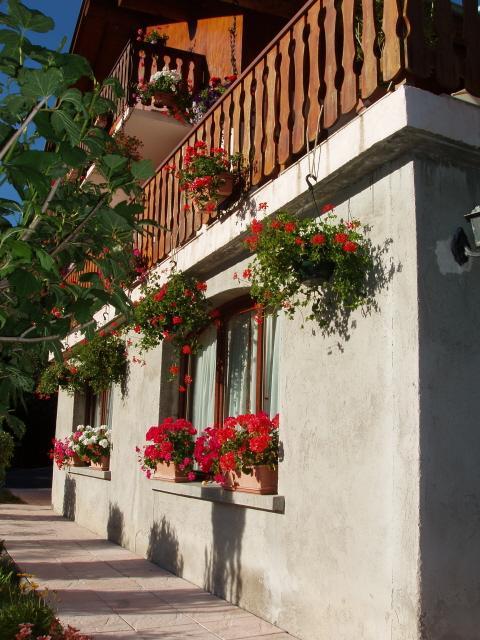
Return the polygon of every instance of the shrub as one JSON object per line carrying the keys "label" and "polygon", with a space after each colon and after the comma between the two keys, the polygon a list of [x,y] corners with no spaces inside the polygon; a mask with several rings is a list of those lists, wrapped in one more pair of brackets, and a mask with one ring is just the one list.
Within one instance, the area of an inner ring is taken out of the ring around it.
{"label": "shrub", "polygon": [[14,451],[14,439],[12,435],[6,431],[0,430],[0,488],[4,486],[5,476],[6,470],[9,466],[13,457]]}

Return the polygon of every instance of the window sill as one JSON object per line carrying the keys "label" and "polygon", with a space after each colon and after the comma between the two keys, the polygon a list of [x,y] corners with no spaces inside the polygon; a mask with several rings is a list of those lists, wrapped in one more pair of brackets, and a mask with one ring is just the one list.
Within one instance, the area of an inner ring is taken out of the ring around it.
{"label": "window sill", "polygon": [[227,491],[218,486],[212,485],[204,485],[200,482],[182,483],[172,483],[153,478],[151,481],[153,491],[197,499],[211,502],[220,503],[266,511],[277,513],[284,513],[285,509],[285,501],[284,496],[276,495],[265,495],[236,492]]}
{"label": "window sill", "polygon": [[67,472],[72,475],[79,475],[91,477],[111,481],[111,471],[105,471],[89,468],[91,467],[70,467]]}

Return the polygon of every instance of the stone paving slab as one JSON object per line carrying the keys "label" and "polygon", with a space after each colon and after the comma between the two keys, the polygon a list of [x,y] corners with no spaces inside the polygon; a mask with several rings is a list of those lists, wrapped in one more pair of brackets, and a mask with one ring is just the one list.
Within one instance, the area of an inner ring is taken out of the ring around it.
{"label": "stone paving slab", "polygon": [[293,636],[246,611],[212,595],[123,548],[100,537],[86,529],[55,514],[50,507],[50,493],[46,490],[14,490],[15,494],[22,498],[26,504],[0,504],[0,538],[5,540],[8,551],[24,572],[32,573],[40,586],[50,591],[50,598],[64,624],[70,624],[97,640],[294,640]]}

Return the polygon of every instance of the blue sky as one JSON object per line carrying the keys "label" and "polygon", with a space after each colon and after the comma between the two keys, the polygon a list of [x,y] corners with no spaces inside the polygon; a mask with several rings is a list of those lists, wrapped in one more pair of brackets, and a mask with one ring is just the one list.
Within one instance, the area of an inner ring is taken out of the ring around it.
{"label": "blue sky", "polygon": [[[39,34],[35,37],[30,34],[32,40],[44,46],[54,49],[58,48],[64,36],[68,38],[63,50],[68,51],[80,8],[81,0],[23,0],[24,4],[33,9],[36,9],[53,18],[55,25],[55,29],[50,32],[43,34]],[[6,198],[18,200],[18,195],[13,188],[6,184],[0,187],[0,196]]]}

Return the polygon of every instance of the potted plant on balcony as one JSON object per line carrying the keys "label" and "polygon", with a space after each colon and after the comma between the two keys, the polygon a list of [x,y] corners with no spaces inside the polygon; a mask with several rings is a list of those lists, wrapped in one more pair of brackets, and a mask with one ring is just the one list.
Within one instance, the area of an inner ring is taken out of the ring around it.
{"label": "potted plant on balcony", "polygon": [[198,123],[216,102],[230,87],[237,79],[237,75],[228,75],[223,80],[218,77],[211,77],[207,87],[194,96],[192,104],[192,123]]}
{"label": "potted plant on balcony", "polygon": [[278,415],[272,420],[263,412],[256,414],[248,414],[227,418],[222,426],[208,427],[195,443],[194,456],[202,471],[214,475],[214,480],[228,490],[261,494],[273,494],[277,493],[279,448],[278,427]]}
{"label": "potted plant on balcony", "polygon": [[254,260],[246,271],[251,281],[251,295],[267,312],[276,312],[281,307],[292,317],[297,307],[311,305],[310,319],[314,319],[324,326],[328,323],[329,309],[335,308],[339,313],[356,309],[367,301],[367,276],[373,264],[370,244],[360,229],[360,222],[356,220],[338,220],[333,212],[333,206],[328,205],[323,209],[326,214],[319,219],[300,219],[294,215],[284,212],[279,213],[273,218],[262,222],[253,220],[244,244],[251,250],[256,252]]}
{"label": "potted plant on balcony", "polygon": [[194,438],[196,430],[191,423],[186,420],[169,417],[164,420],[162,424],[150,427],[146,434],[146,441],[152,443],[145,445],[142,449],[136,448],[141,469],[147,477],[172,482],[186,482],[195,480],[195,474],[193,470],[193,460]]}
{"label": "potted plant on balcony", "polygon": [[143,105],[150,105],[153,98],[153,106],[164,111],[178,119],[184,121],[190,118],[191,101],[191,97],[188,85],[183,79],[180,73],[175,69],[169,69],[165,67],[161,70],[156,72],[152,75],[147,83],[138,84],[136,90],[136,95]]}
{"label": "potted plant on balcony", "polygon": [[[52,438],[52,448],[49,452],[49,456],[55,463],[58,469],[62,469],[72,464],[73,461],[74,466],[83,466],[83,464],[75,453],[71,447],[71,438],[68,436],[62,439]],[[76,461],[78,465],[74,465]]]}
{"label": "potted plant on balcony", "polygon": [[92,469],[105,471],[109,470],[111,445],[111,429],[106,425],[102,425],[95,427],[81,425],[81,430],[78,426],[76,431],[72,436],[71,449],[83,460],[89,462]]}
{"label": "potted plant on balcony", "polygon": [[143,29],[139,28],[137,31],[137,36],[136,38],[137,42],[145,42],[153,45],[157,45],[165,46],[169,38],[169,37],[166,33],[162,33],[155,29],[151,29],[147,34]]}
{"label": "potted plant on balcony", "polygon": [[208,214],[215,210],[220,202],[232,194],[234,183],[234,168],[239,174],[243,163],[242,156],[238,154],[229,157],[224,148],[207,148],[205,141],[199,140],[192,146],[187,146],[183,160],[183,166],[177,173],[182,190],[185,192],[187,199],[192,201],[195,206]]}

